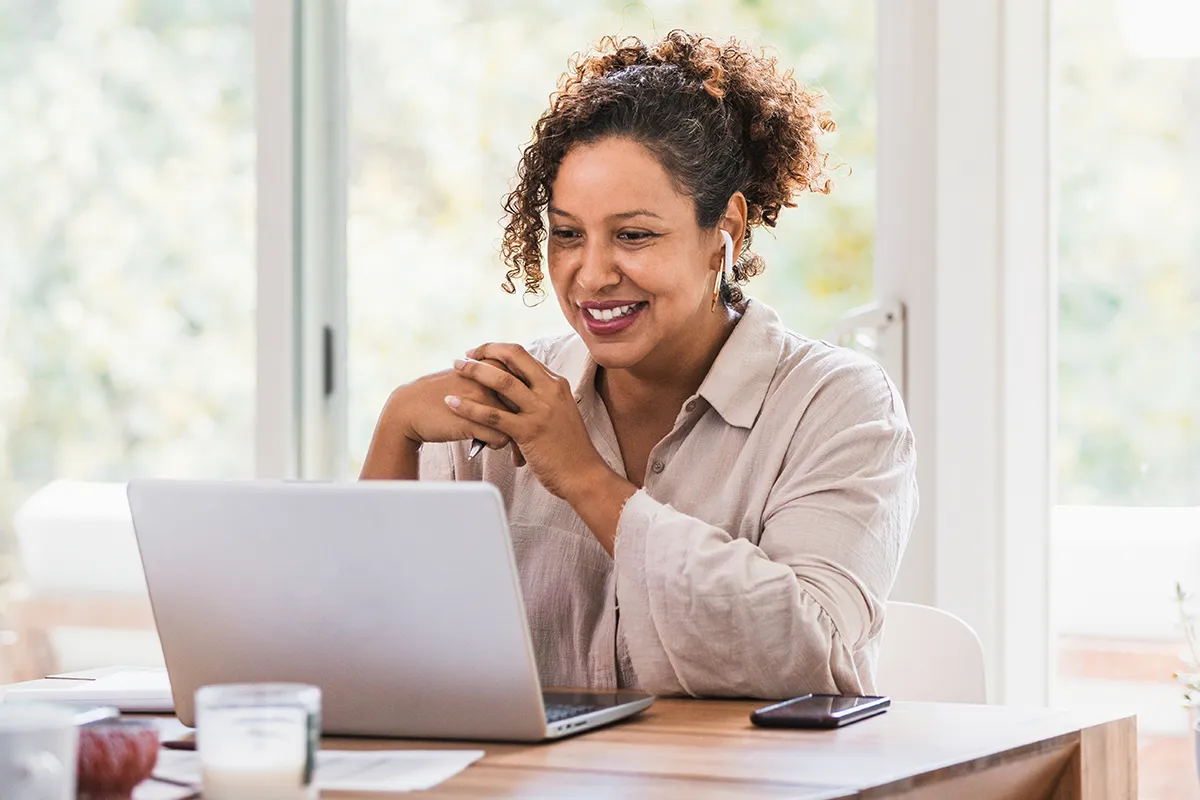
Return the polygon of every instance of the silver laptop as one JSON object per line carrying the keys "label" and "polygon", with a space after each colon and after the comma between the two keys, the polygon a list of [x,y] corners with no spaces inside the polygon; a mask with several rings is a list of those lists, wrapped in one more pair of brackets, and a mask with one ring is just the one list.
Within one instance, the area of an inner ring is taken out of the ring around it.
{"label": "silver laptop", "polygon": [[653,703],[649,695],[622,691],[586,692],[544,691],[540,685],[501,495],[488,483],[372,482],[341,484],[310,482],[203,482],[142,480],[130,482],[127,494],[178,717],[187,725],[194,725],[193,694],[201,685],[236,682],[300,682],[321,686],[323,730],[330,734],[516,741],[534,741],[576,733],[635,714]]}

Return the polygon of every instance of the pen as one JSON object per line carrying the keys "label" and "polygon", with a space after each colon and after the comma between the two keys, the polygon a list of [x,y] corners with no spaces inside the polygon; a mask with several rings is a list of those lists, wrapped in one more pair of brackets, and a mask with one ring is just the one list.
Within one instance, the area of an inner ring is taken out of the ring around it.
{"label": "pen", "polygon": [[[473,460],[488,444],[481,439],[473,438],[468,454],[468,460]],[[509,371],[502,362],[497,361],[493,359],[483,359],[484,363],[489,363],[494,366],[504,370]],[[505,402],[512,410],[516,408]]]}
{"label": "pen", "polygon": [[165,749],[190,751],[196,749],[195,738],[191,739],[167,740],[162,742],[161,745]]}

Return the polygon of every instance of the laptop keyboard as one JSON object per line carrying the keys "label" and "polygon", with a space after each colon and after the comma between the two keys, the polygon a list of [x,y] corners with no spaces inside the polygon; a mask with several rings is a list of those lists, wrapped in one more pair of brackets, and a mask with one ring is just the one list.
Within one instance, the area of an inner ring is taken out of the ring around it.
{"label": "laptop keyboard", "polygon": [[562,720],[596,711],[602,710],[605,706],[592,705],[550,704],[545,707],[546,719],[548,723],[554,723]]}

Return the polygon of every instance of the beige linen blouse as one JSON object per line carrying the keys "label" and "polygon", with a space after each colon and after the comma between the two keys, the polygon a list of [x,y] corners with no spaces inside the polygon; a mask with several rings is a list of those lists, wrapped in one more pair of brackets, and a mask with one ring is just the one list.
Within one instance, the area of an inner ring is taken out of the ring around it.
{"label": "beige linen blouse", "polygon": [[[540,677],[546,686],[637,687],[656,694],[782,698],[809,692],[870,693],[884,609],[918,507],[913,436],[899,394],[877,363],[858,353],[788,333],[770,307],[752,300],[699,389],[681,408],[673,429],[652,451],[643,489],[631,497],[621,512],[613,558],[599,545],[570,505],[547,492],[527,468],[514,468],[507,449],[467,460],[467,443],[424,446],[421,453],[421,479],[491,481],[505,498]],[[613,470],[625,475],[611,420],[594,386],[596,366],[579,336],[572,335],[538,341],[528,350],[551,370],[569,379],[592,442]]]}

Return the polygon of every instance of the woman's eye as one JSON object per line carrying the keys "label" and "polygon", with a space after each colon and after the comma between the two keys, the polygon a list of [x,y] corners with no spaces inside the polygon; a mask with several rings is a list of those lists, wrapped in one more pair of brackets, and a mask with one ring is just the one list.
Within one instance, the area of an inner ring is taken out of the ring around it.
{"label": "woman's eye", "polygon": [[658,235],[650,232],[632,231],[626,231],[618,234],[618,238],[624,241],[631,242],[644,242],[656,237]]}
{"label": "woman's eye", "polygon": [[577,232],[570,229],[560,228],[552,229],[552,234],[554,238],[565,241],[578,238]]}

